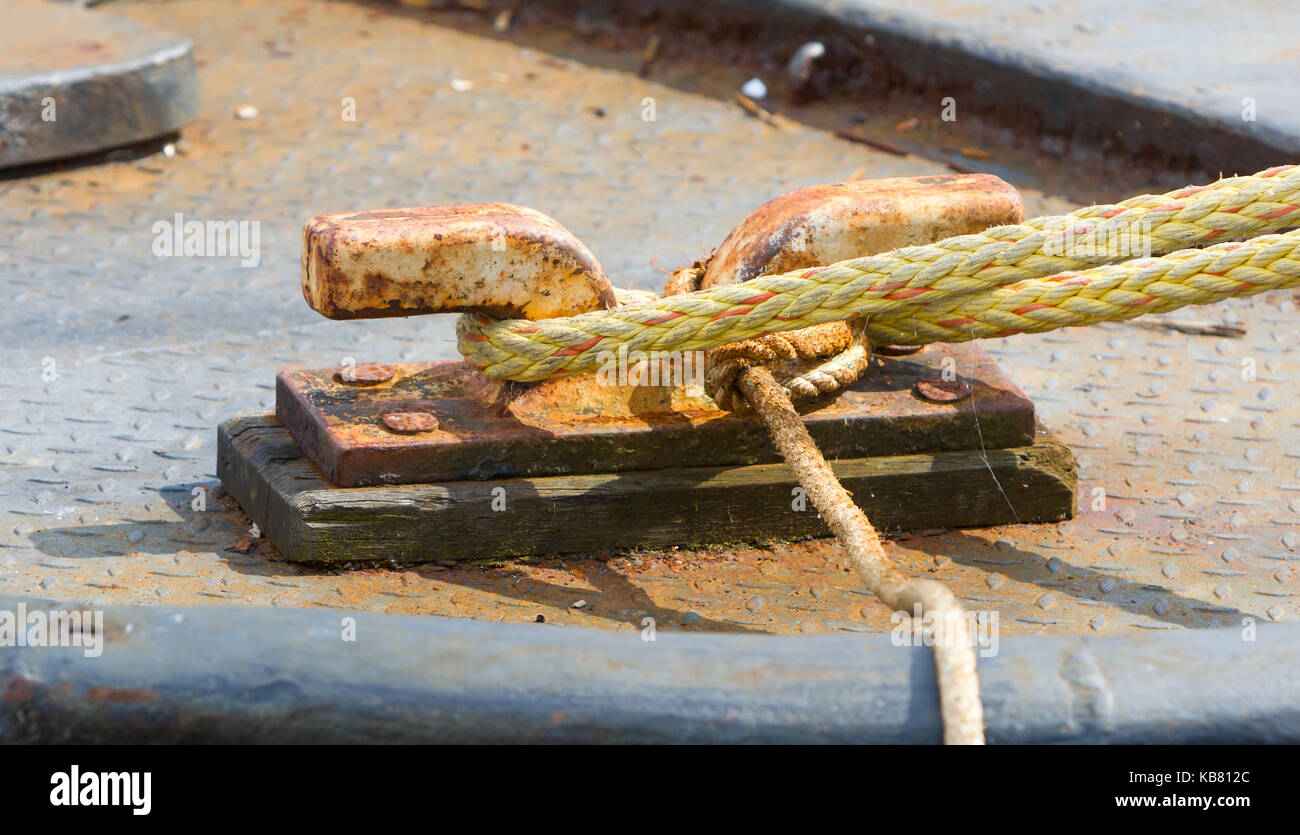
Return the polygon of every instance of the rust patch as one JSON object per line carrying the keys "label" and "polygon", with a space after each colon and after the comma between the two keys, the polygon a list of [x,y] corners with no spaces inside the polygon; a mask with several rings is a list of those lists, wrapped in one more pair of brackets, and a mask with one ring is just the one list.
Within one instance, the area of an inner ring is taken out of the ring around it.
{"label": "rust patch", "polygon": [[954,403],[965,399],[971,395],[973,387],[967,382],[959,378],[948,380],[941,378],[930,378],[916,382],[912,390],[919,398],[932,403]]}
{"label": "rust patch", "polygon": [[763,275],[774,274],[841,261],[904,246],[930,243],[942,237],[973,233],[994,226],[1020,222],[1023,218],[1023,202],[1017,190],[996,176],[979,174],[860,180],[811,186],[775,198],[751,213],[728,235],[708,266],[701,284],[703,288],[742,282]]}
{"label": "rust patch", "polygon": [[116,704],[139,704],[157,701],[161,698],[156,691],[130,688],[120,688],[104,686],[92,686],[85,691],[85,698],[89,701]]}
{"label": "rust patch", "polygon": [[[709,262],[700,284],[702,288],[738,283],[762,276],[827,264],[1021,221],[1023,217],[1023,200],[1012,186],[992,175],[947,175],[869,180],[855,180],[811,186],[782,195],[760,206],[733,229]],[[851,327],[843,321],[821,325],[823,342],[851,342]],[[813,329],[793,332],[801,335]]]}
{"label": "rust patch", "polygon": [[3,690],[3,699],[6,703],[15,704],[26,701],[36,694],[38,687],[36,683],[18,674],[11,674],[5,683]]}
{"label": "rust patch", "polygon": [[386,382],[392,379],[394,375],[392,366],[376,363],[362,363],[354,366],[342,369],[334,375],[336,382],[347,385],[369,386]]}
{"label": "rust patch", "polygon": [[[1012,186],[992,175],[953,175],[837,182],[807,187],[782,195],[760,206],[733,229],[705,268],[699,286],[708,288],[831,263],[1019,221],[1023,219],[1023,200]],[[853,331],[847,322],[833,322],[781,335],[781,339],[810,347],[800,355],[806,359],[834,354],[853,341]],[[749,339],[744,354],[752,356],[758,342]],[[789,371],[803,371],[798,362],[781,364]],[[725,348],[712,352],[717,359],[725,355]]]}
{"label": "rust patch", "polygon": [[404,434],[412,434],[436,430],[439,425],[438,419],[432,414],[428,412],[389,412],[382,415],[381,421],[385,427],[394,432]]}
{"label": "rust patch", "polygon": [[448,206],[389,209],[318,216],[305,223],[303,234],[302,289],[309,306],[332,319],[377,318],[439,312],[484,312],[497,317],[540,319],[611,308],[616,304],[612,285],[592,253],[557,221],[535,210],[511,204],[468,204]]}

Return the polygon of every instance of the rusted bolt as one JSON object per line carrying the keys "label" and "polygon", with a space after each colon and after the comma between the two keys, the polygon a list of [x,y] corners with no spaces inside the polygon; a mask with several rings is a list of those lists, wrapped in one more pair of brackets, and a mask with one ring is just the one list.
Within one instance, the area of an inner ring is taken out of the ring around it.
{"label": "rusted bolt", "polygon": [[400,434],[414,434],[436,430],[439,426],[439,421],[432,413],[420,411],[396,412],[385,412],[381,417],[381,421],[388,430]]}
{"label": "rusted bolt", "polygon": [[971,384],[960,378],[949,380],[941,378],[927,378],[916,383],[913,388],[913,393],[921,399],[933,403],[951,403],[960,401],[970,396],[972,392]]}
{"label": "rusted bolt", "polygon": [[479,312],[500,318],[540,319],[610,308],[616,304],[613,287],[590,251],[554,219],[529,208],[506,204],[476,204],[377,210],[318,216],[306,222],[303,232],[302,289],[309,306],[331,319],[395,317],[438,312]]}
{"label": "rusted bolt", "polygon": [[924,345],[911,345],[907,346],[891,345],[887,345],[877,346],[873,345],[872,350],[876,355],[895,357],[909,356],[915,354],[924,348]]}
{"label": "rusted bolt", "polygon": [[395,372],[391,366],[377,363],[363,363],[344,367],[334,375],[336,381],[347,385],[366,386],[376,385],[393,379]]}

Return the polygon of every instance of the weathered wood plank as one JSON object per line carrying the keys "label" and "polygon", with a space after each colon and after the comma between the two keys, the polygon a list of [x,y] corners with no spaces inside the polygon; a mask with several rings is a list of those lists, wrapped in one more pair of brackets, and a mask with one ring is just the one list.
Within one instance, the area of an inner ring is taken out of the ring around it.
{"label": "weathered wood plank", "polygon": [[[298,449],[288,431],[271,415],[240,415],[220,426],[218,472],[225,486],[287,560],[309,562],[380,561],[406,563],[655,547],[735,543],[829,535],[810,503],[801,507],[792,475],[784,464],[663,469],[605,474],[445,482],[436,484],[354,488],[336,488]],[[981,452],[945,452],[836,461],[835,471],[871,518],[889,532],[940,527],[965,527],[1018,522],[1052,522],[1073,517],[1077,476],[1070,449],[1045,433],[1031,446]]]}

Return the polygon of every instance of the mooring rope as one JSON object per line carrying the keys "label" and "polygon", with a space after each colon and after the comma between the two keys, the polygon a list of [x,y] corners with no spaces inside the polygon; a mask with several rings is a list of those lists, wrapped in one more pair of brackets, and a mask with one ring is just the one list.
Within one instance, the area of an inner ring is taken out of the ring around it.
{"label": "mooring rope", "polygon": [[1265,235],[1240,243],[1219,244],[1202,250],[1184,250],[1160,257],[1139,259],[1077,272],[1064,272],[1045,279],[1027,279],[1016,284],[958,298],[933,308],[924,308],[868,325],[868,333],[875,344],[915,345],[997,337],[1119,320],[1300,285],[1300,230],[1280,235]]}
{"label": "mooring rope", "polygon": [[[846,328],[835,323],[732,343],[706,352],[705,389],[722,409],[752,408],[766,426],[774,444],[824,521],[841,543],[866,588],[890,608],[912,618],[912,628],[933,650],[945,744],[983,744],[983,711],[976,668],[976,653],[960,601],[940,582],[908,578],[890,561],[877,531],[844,488],[810,436],[792,402],[835,391],[855,381],[867,368],[871,350],[859,325]],[[698,287],[704,271],[687,269],[674,273],[665,290],[668,294],[689,292]]]}
{"label": "mooring rope", "polygon": [[[569,317],[537,321],[494,319],[474,313],[460,317],[458,348],[479,371],[490,377],[529,381],[595,369],[618,351],[669,352],[712,348],[766,334],[795,330],[826,322],[866,319],[874,342],[902,344],[953,341],[1107,321],[1274,288],[1298,285],[1285,255],[1268,260],[1295,238],[1250,243],[1245,251],[1209,248],[1223,259],[1210,265],[1179,249],[1251,238],[1300,224],[1300,168],[1290,165],[1155,196],[1143,195],[1113,205],[1088,207],[1064,216],[1051,216],[870,256]],[[1136,294],[1108,268],[1096,267],[1122,259],[1107,246],[1074,246],[1074,241],[1136,241],[1160,258],[1139,260],[1129,278],[1137,281],[1175,256],[1145,294]],[[1119,294],[1114,298],[1095,296],[1100,287]],[[1232,272],[1216,275],[1221,265]]]}
{"label": "mooring rope", "polygon": [[[627,351],[662,352],[707,349],[706,386],[720,408],[752,407],[870,591],[894,610],[922,618],[933,644],[945,744],[983,744],[984,730],[975,654],[960,601],[943,583],[906,577],[887,557],[878,533],[841,484],[804,427],[791,398],[833,391],[857,378],[870,354],[863,335],[873,344],[913,345],[996,337],[1118,320],[1300,285],[1300,232],[1267,234],[1300,224],[1300,167],[1280,166],[1252,175],[1101,206],[823,266],[695,291],[702,270],[680,276],[664,298],[640,298],[610,310],[540,321],[496,320],[480,315],[463,315],[458,325],[459,351],[486,376],[527,381],[592,370]],[[1152,255],[1116,264],[1130,249],[1104,245],[1116,241],[1139,245]],[[855,320],[851,332],[820,330],[813,326]],[[1081,253],[1073,241],[1089,241]]]}
{"label": "mooring rope", "polygon": [[890,560],[876,530],[840,482],[810,436],[785,389],[764,366],[757,366],[745,369],[735,383],[768,429],[774,443],[826,524],[842,544],[851,562],[869,590],[893,610],[921,616],[921,623],[914,626],[928,631],[934,655],[945,744],[984,744],[983,712],[976,669],[976,650],[970,639],[962,605],[951,591],[940,582],[906,577]]}

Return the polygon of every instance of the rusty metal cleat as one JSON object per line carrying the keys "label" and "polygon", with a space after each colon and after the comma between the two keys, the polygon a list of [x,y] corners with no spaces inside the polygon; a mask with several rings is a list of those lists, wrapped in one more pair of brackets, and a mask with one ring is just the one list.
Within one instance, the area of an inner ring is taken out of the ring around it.
{"label": "rusty metal cleat", "polygon": [[[791,509],[792,481],[759,422],[717,408],[701,389],[703,365],[698,351],[674,356],[619,357],[595,373],[529,385],[487,380],[462,361],[282,371],[277,380],[276,416],[236,417],[220,428],[219,474],[229,490],[288,559],[317,562],[373,560],[405,562],[803,537],[826,534],[816,514]],[[808,403],[804,415],[808,430],[865,508],[893,530],[1060,520],[1074,514],[1075,473],[1070,451],[1037,428],[1033,405],[979,347],[968,345],[930,347],[911,355],[873,358],[868,374],[843,392]],[[303,293],[311,307],[334,319],[455,311],[537,319],[611,307],[616,296],[594,256],[556,221],[529,208],[496,204],[361,212],[314,217],[304,228]],[[698,277],[707,287],[1021,221],[1022,203],[1014,189],[995,177],[958,175],[811,186],[773,200],[740,223]],[[954,368],[971,395],[952,400],[919,397],[931,379],[950,380]]]}
{"label": "rusty metal cleat", "polygon": [[480,312],[500,318],[545,319],[612,307],[616,303],[613,287],[593,255],[567,229],[539,211],[508,204],[478,204],[437,207],[403,208],[317,216],[305,223],[303,234],[302,291],[309,306],[331,319],[377,318],[443,312]]}

